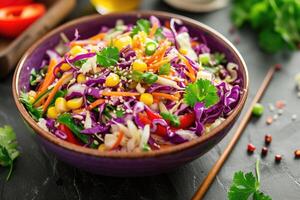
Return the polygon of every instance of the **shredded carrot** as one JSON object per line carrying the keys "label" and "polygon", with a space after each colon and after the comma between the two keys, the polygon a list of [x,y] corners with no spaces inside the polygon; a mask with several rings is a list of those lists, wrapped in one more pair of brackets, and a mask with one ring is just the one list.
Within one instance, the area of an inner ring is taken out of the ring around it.
{"label": "shredded carrot", "polygon": [[112,147],[111,150],[115,149],[116,148],[120,145],[124,135],[125,134],[121,131],[119,131],[118,137],[116,141]]}
{"label": "shredded carrot", "polygon": [[150,31],[149,36],[151,38],[153,38],[158,28],[158,24],[156,23],[154,23]]}
{"label": "shredded carrot", "polygon": [[113,92],[102,92],[102,95],[105,96],[136,96],[140,95],[139,93],[129,92],[117,92],[111,91]]}
{"label": "shredded carrot", "polygon": [[146,61],[148,65],[152,64],[155,60],[158,61],[159,61],[163,58],[168,47],[168,44],[166,40],[165,42],[163,42],[156,52],[148,59]]}
{"label": "shredded carrot", "polygon": [[192,47],[194,47],[198,45],[200,43],[197,41],[192,41],[191,44]]}
{"label": "shredded carrot", "polygon": [[99,41],[95,40],[79,40],[77,41],[73,41],[69,43],[70,47],[79,46],[83,47],[83,46],[91,44],[89,45],[97,45]]}
{"label": "shredded carrot", "polygon": [[73,75],[72,73],[65,73],[58,81],[55,85],[51,92],[50,92],[48,97],[44,104],[43,105],[43,112],[45,112],[55,95],[61,86],[71,79]]}
{"label": "shredded carrot", "polygon": [[74,110],[71,111],[75,114],[80,114],[84,112],[84,109],[82,108]]}
{"label": "shredded carrot", "polygon": [[165,27],[169,29],[170,29],[170,21],[168,20],[169,21],[165,21]]}
{"label": "shredded carrot", "polygon": [[175,101],[179,100],[179,98],[173,95],[162,93],[155,92],[151,94],[155,97],[159,97],[171,100],[175,100]]}
{"label": "shredded carrot", "polygon": [[180,54],[178,54],[180,58],[184,63],[187,67],[189,72],[190,73],[186,74],[191,80],[193,83],[196,79],[196,78],[194,70],[187,59],[183,56]]}
{"label": "shredded carrot", "polygon": [[98,33],[98,34],[93,36],[88,39],[90,40],[103,40],[104,36],[105,38],[106,33]]}
{"label": "shredded carrot", "polygon": [[97,106],[104,103],[106,101],[103,99],[99,99],[95,101],[88,106],[88,110],[91,110]]}
{"label": "shredded carrot", "polygon": [[168,59],[164,59],[160,61],[150,65],[149,68],[155,70],[153,71],[157,71],[159,68],[161,66],[165,64],[170,62],[170,60]]}
{"label": "shredded carrot", "polygon": [[58,73],[56,72],[53,73],[53,71],[57,63],[58,62],[54,59],[51,59],[48,67],[47,73],[44,80],[41,85],[38,89],[36,97],[47,90],[47,89],[52,83],[55,79],[54,73]]}

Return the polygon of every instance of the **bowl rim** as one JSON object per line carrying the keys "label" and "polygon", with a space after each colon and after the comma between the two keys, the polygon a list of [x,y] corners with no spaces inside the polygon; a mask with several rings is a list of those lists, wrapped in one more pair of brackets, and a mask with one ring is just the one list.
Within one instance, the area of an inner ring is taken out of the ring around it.
{"label": "bowl rim", "polygon": [[[149,10],[145,11],[134,11],[122,13],[112,13],[105,15],[101,15],[97,14],[81,17],[66,23],[54,29],[34,43],[25,53],[19,61],[13,76],[12,89],[15,103],[23,118],[37,134],[49,142],[62,148],[71,151],[97,157],[110,158],[118,158],[135,159],[157,157],[173,154],[190,149],[207,141],[215,136],[219,133],[220,134],[222,129],[226,128],[238,116],[245,104],[248,95],[249,85],[249,77],[246,64],[243,58],[233,44],[221,34],[212,28],[204,24],[193,19],[176,14],[160,11]],[[208,33],[214,35],[217,39],[221,40],[226,47],[234,54],[242,65],[244,80],[243,79],[244,85],[242,94],[238,104],[230,115],[218,126],[208,133],[196,139],[183,143],[172,146],[168,148],[145,152],[127,152],[101,151],[76,145],[60,139],[54,136],[54,135],[38,126],[38,124],[34,121],[25,108],[19,101],[18,86],[18,81],[20,73],[25,61],[40,44],[54,35],[61,32],[66,28],[92,20],[105,18],[110,17],[121,18],[125,16],[131,16],[140,17],[144,15],[153,15],[158,17],[175,18],[182,20],[184,24],[188,24],[195,27],[200,27]]]}

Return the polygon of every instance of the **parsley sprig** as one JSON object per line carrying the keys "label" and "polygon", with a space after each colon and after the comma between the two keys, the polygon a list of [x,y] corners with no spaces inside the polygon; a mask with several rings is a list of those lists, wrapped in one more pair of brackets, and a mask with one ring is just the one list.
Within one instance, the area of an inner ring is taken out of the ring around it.
{"label": "parsley sprig", "polygon": [[15,134],[11,126],[5,126],[4,127],[0,127],[0,165],[5,167],[9,167],[9,172],[6,178],[7,181],[10,177],[13,169],[13,161],[19,156],[19,152],[17,149],[16,135]]}
{"label": "parsley sprig", "polygon": [[211,82],[211,81],[203,79],[200,79],[195,82],[188,85],[187,86],[185,90],[184,99],[185,103],[192,107],[198,102],[202,102],[206,104],[204,105],[207,107],[209,107],[215,104],[219,101],[219,97],[217,93],[217,89]]}
{"label": "parsley sprig", "polygon": [[119,59],[119,52],[118,48],[114,47],[105,47],[107,48],[103,48],[100,52],[97,53],[97,64],[101,65],[99,66],[107,67],[116,65]]}
{"label": "parsley sprig", "polygon": [[266,195],[262,192],[260,190],[260,177],[259,162],[259,158],[256,163],[256,177],[254,176],[252,172],[250,172],[245,174],[241,171],[236,172],[234,175],[232,184],[229,191],[228,192],[228,199],[231,200],[248,200],[249,197],[252,196],[253,200],[272,200],[270,196]]}

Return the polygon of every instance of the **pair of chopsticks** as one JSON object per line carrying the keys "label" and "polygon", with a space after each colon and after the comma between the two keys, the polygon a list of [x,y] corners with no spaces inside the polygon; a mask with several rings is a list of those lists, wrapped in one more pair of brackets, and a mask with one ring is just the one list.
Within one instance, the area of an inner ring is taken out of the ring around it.
{"label": "pair of chopsticks", "polygon": [[241,122],[232,138],[224,151],[220,157],[216,162],[209,172],[207,176],[202,183],[193,197],[192,200],[201,200],[205,195],[210,186],[214,180],[216,176],[228,157],[242,134],[252,116],[252,110],[255,104],[260,100],[268,86],[274,74],[278,69],[275,66],[270,68],[260,87],[249,108],[245,114]]}

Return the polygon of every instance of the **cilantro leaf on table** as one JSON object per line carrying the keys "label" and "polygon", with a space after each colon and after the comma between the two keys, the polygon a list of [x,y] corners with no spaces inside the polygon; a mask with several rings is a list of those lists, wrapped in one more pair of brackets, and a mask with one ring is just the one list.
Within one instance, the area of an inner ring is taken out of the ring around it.
{"label": "cilantro leaf on table", "polygon": [[118,48],[114,47],[106,47],[101,50],[101,51],[97,53],[97,64],[101,65],[99,66],[107,67],[111,66],[116,65],[119,59],[119,52]]}
{"label": "cilantro leaf on table", "polygon": [[21,92],[20,97],[20,102],[22,103],[29,113],[34,120],[37,121],[42,117],[43,113],[43,111],[41,107],[34,107],[34,105],[30,102],[28,94],[24,93],[26,92]]}
{"label": "cilantro leaf on table", "polygon": [[13,168],[13,161],[19,156],[19,152],[17,149],[16,135],[15,134],[11,126],[4,126],[4,127],[0,127],[0,165],[5,167],[9,167],[10,168],[6,180],[8,180],[11,175]]}
{"label": "cilantro leaf on table", "polygon": [[[149,34],[150,30],[150,25],[151,27],[150,21],[145,19],[141,19],[137,20],[136,24],[133,28],[132,31],[131,36],[133,36],[137,34],[139,33],[137,32],[143,31],[148,34]],[[159,35],[159,32],[158,33]]]}
{"label": "cilantro leaf on table", "polygon": [[229,200],[248,200],[251,195],[253,200],[272,200],[272,198],[259,190],[260,188],[260,179],[259,160],[257,160],[256,165],[256,177],[254,176],[252,172],[247,173],[245,174],[241,171],[236,172],[234,175],[232,184],[229,190],[227,195]]}
{"label": "cilantro leaf on table", "polygon": [[186,102],[189,106],[194,107],[194,106],[197,102],[201,102],[205,103],[205,107],[209,107],[215,104],[219,101],[219,97],[217,93],[217,89],[211,82],[211,81],[203,79],[200,79],[195,82],[188,85],[187,86],[185,90],[184,98],[185,104]]}
{"label": "cilantro leaf on table", "polygon": [[233,182],[228,193],[228,198],[231,200],[247,200],[251,194],[253,194],[257,189],[257,183],[256,179],[252,173],[252,172],[245,174],[241,171],[239,171],[234,174]]}

